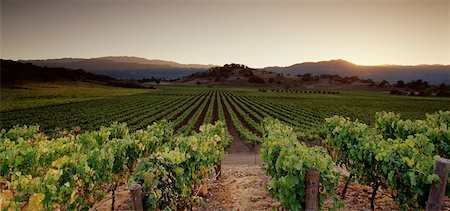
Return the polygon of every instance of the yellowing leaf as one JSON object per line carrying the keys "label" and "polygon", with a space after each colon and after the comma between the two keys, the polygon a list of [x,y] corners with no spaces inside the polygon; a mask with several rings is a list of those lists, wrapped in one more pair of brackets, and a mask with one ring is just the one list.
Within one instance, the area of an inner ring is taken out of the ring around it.
{"label": "yellowing leaf", "polygon": [[90,195],[89,194],[88,199],[89,203],[91,203],[95,202],[95,200],[94,196]]}
{"label": "yellowing leaf", "polygon": [[414,147],[414,141],[411,139],[407,139],[405,142],[405,144],[412,148]]}
{"label": "yellowing leaf", "polygon": [[27,185],[29,182],[27,178],[25,177],[24,177],[20,179],[20,187],[22,187],[22,188],[27,186]]}
{"label": "yellowing leaf", "polygon": [[44,200],[45,196],[43,193],[36,193],[32,195],[29,200],[27,210],[34,210],[32,211],[38,210],[42,210],[43,206],[42,205],[42,201]]}
{"label": "yellowing leaf", "polygon": [[0,203],[1,207],[0,207],[1,209],[5,208],[10,204],[13,197],[13,192],[12,194],[11,190],[7,190],[0,192]]}
{"label": "yellowing leaf", "polygon": [[57,175],[61,172],[59,170],[55,169],[50,169],[48,172],[49,174],[53,175]]}
{"label": "yellowing leaf", "polygon": [[148,172],[144,172],[143,175],[144,180],[150,180],[150,174]]}
{"label": "yellowing leaf", "polygon": [[75,202],[76,197],[78,190],[78,188],[74,188],[72,191],[71,197],[69,201],[69,204],[73,204],[71,203]]}
{"label": "yellowing leaf", "polygon": [[197,151],[198,148],[197,145],[194,145],[192,148],[193,151]]}
{"label": "yellowing leaf", "polygon": [[60,167],[69,159],[67,156],[64,156],[60,158],[53,162],[52,161],[52,166],[55,167],[59,168]]}
{"label": "yellowing leaf", "polygon": [[56,203],[53,205],[53,209],[56,210],[61,210],[61,205],[57,203]]}

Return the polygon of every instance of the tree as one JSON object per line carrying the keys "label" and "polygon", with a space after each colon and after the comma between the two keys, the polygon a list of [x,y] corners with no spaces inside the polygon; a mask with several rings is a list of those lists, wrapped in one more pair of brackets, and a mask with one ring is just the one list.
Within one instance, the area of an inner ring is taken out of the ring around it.
{"label": "tree", "polygon": [[429,88],[429,86],[428,82],[424,81],[423,81],[420,79],[416,80],[414,80],[406,84],[407,87],[415,90],[424,90],[428,88]]}
{"label": "tree", "polygon": [[254,75],[255,76],[251,76],[248,80],[248,82],[253,83],[259,83],[264,84],[265,82],[263,78],[259,77]]}
{"label": "tree", "polygon": [[387,81],[385,80],[383,80],[379,85],[379,87],[385,87],[391,84]]}
{"label": "tree", "polygon": [[436,94],[437,96],[442,97],[450,97],[450,91],[443,90],[439,90]]}
{"label": "tree", "polygon": [[405,87],[405,85],[404,81],[400,80],[398,81],[397,82],[396,87],[403,88]]}
{"label": "tree", "polygon": [[448,89],[448,88],[445,83],[441,83],[440,85],[439,83],[438,89],[440,90],[444,90]]}
{"label": "tree", "polygon": [[305,81],[311,81],[312,79],[312,75],[309,73],[307,73],[303,75],[302,80]]}

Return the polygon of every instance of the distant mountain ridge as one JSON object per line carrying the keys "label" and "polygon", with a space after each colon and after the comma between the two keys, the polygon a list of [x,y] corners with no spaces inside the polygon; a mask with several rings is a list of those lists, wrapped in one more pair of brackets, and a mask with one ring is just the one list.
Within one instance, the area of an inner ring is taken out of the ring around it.
{"label": "distant mountain ridge", "polygon": [[264,70],[279,73],[295,75],[311,73],[313,75],[319,75],[324,74],[346,76],[357,76],[361,78],[370,79],[377,81],[386,80],[390,82],[395,82],[399,80],[410,81],[420,79],[427,81],[432,84],[444,83],[449,84],[450,82],[450,65],[418,65],[414,66],[392,65],[369,66],[357,65],[344,60],[329,60],[331,61],[311,62],[300,63],[285,67],[267,67],[262,69]]}
{"label": "distant mountain ridge", "polygon": [[204,69],[208,69],[215,66],[210,64],[206,65],[200,64],[182,64],[175,62],[155,59],[151,59],[151,60],[139,57],[127,56],[106,56],[108,57],[103,57],[95,58],[93,59],[102,60],[108,60],[116,62],[131,63],[141,64],[152,65],[166,66],[184,68],[193,68]]}
{"label": "distant mountain ridge", "polygon": [[156,77],[154,78],[173,79],[180,78],[194,73],[204,71],[215,66],[213,65],[189,64],[182,64],[170,61],[158,60],[150,60],[138,57],[118,56],[107,56],[109,57],[89,58],[91,59],[73,58],[52,59],[40,60],[20,60],[20,62],[29,63],[40,66],[53,67],[62,67],[72,69],[83,69],[96,74],[108,75],[115,78],[124,79],[138,79]]}
{"label": "distant mountain ridge", "polygon": [[[71,58],[36,60],[19,60],[22,62],[28,62],[39,66],[56,67],[61,67],[73,69],[82,69],[97,74],[107,75],[115,78],[124,79],[160,78],[165,79],[174,79],[186,77],[190,75],[208,70],[217,65],[187,64],[182,64],[171,61],[158,60],[154,59],[151,60],[139,57],[125,56],[108,56],[88,59],[78,58]],[[427,81],[432,84],[436,84],[443,83],[450,84],[450,65],[419,65],[413,66],[391,65],[367,66],[354,64],[344,60],[339,59],[330,61],[310,62],[300,63],[285,67],[277,67],[279,66],[260,68],[263,70],[278,73],[289,74],[294,75],[311,73],[313,75],[337,75],[345,77],[356,76],[365,79],[372,79],[376,81],[381,81],[386,80],[390,82],[397,82],[398,80],[409,81],[420,79]]]}

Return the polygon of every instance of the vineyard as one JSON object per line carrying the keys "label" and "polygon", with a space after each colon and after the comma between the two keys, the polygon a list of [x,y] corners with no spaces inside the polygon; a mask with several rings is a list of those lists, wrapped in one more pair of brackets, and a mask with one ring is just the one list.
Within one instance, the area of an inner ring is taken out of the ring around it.
{"label": "vineyard", "polygon": [[[424,208],[431,184],[440,180],[433,172],[436,157],[450,157],[450,100],[436,97],[425,98],[421,97],[394,96],[383,93],[356,91],[291,90],[285,89],[262,90],[248,88],[168,87],[163,89],[135,94],[82,101],[33,106],[26,106],[8,101],[8,109],[2,110],[0,127],[1,193],[0,204],[2,208],[25,209],[83,209],[90,208],[108,193],[114,195],[119,186],[140,184],[145,209],[187,209],[198,203],[207,178],[218,176],[219,166],[227,151],[231,154],[238,151],[229,150],[239,143],[250,150],[261,147],[260,153],[265,173],[271,178],[267,185],[271,196],[281,203],[284,208],[294,210],[305,209],[305,182],[307,169],[314,168],[320,171],[320,204],[326,208],[341,207],[346,190],[336,195],[335,191],[339,183],[355,182],[372,188],[371,208],[374,209],[374,200],[377,190],[382,188],[392,196],[398,208]],[[341,167],[350,173],[349,177],[341,177],[334,167]],[[392,111],[396,113],[384,113],[379,111]]]}
{"label": "vineyard", "polygon": [[[16,98],[2,98],[2,103],[10,105],[0,112],[1,117],[0,128],[8,129],[16,125],[39,125],[42,132],[54,132],[56,128],[69,130],[77,126],[82,130],[97,130],[102,125],[108,125],[115,121],[126,123],[131,131],[143,128],[155,121],[163,119],[169,120],[174,127],[176,133],[187,133],[192,130],[196,130],[203,123],[211,123],[219,119],[226,121],[234,126],[228,129],[235,131],[250,142],[261,133],[260,123],[264,117],[273,117],[291,125],[298,131],[308,132],[325,123],[325,118],[335,115],[339,115],[359,120],[365,123],[372,124],[375,113],[381,111],[392,111],[400,114],[407,119],[424,119],[426,113],[434,112],[440,110],[450,110],[450,99],[433,97],[434,98],[394,96],[383,93],[379,93],[359,91],[341,91],[337,94],[325,94],[314,91],[308,92],[261,92],[256,89],[244,88],[209,88],[169,87],[164,90],[154,91],[132,95],[115,96],[78,102],[62,102],[58,104],[44,104],[34,107],[35,100],[53,98],[55,94],[50,93],[46,96],[29,96],[18,93],[22,99],[34,99],[34,101],[22,101]],[[8,96],[8,92],[2,91],[2,96]]]}

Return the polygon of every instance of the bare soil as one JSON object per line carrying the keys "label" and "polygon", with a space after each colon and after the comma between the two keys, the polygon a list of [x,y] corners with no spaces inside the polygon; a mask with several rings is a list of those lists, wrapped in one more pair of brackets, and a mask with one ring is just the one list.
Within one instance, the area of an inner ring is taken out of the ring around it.
{"label": "bare soil", "polygon": [[[217,178],[213,174],[207,183],[208,193],[202,203],[194,206],[192,210],[247,210],[251,211],[256,210],[281,210],[281,204],[271,197],[266,188],[270,178],[266,176],[262,168],[262,162],[257,151],[253,152],[232,153],[227,155],[222,162],[222,175]],[[344,206],[341,210],[370,210],[370,195],[372,191],[370,187],[361,185],[357,183],[350,183],[347,190],[346,198],[342,201]],[[386,190],[380,189],[377,193],[375,204],[375,210],[400,210],[394,202]],[[125,186],[120,186],[116,193],[116,203],[115,210],[130,210],[130,197],[129,192]],[[91,210],[111,210],[111,194],[108,194],[105,198],[94,206]],[[340,182],[335,190],[335,195],[340,196],[344,183]],[[444,210],[450,210],[450,199],[445,196],[445,201]],[[342,176],[348,176],[348,172],[343,169],[336,167],[336,170],[340,172]],[[323,209],[333,209],[329,200]]]}
{"label": "bare soil", "polygon": [[[227,110],[222,100],[222,106],[224,110],[227,125],[230,133],[233,137],[233,141],[231,145],[227,150],[229,154],[222,160],[222,173],[219,178],[212,174],[207,183],[208,189],[208,194],[203,198],[203,202],[194,206],[192,210],[247,210],[251,211],[256,210],[282,210],[281,204],[272,197],[270,195],[266,188],[270,180],[263,170],[263,162],[259,155],[259,146],[253,148],[242,139],[238,135]],[[372,190],[370,187],[361,185],[357,183],[349,183],[347,191],[346,198],[342,201],[344,207],[340,210],[370,210],[370,198]],[[394,202],[391,196],[384,190],[380,189],[377,193],[375,204],[375,210],[400,210]],[[116,192],[116,203],[115,210],[130,210],[130,195],[126,186],[120,186]],[[91,210],[111,210],[111,194],[108,194],[105,198],[94,206]],[[345,183],[340,182],[335,190],[336,196],[340,196]],[[348,173],[344,168],[334,167],[342,176],[348,177]],[[446,196],[444,210],[450,210],[450,199]],[[326,209],[332,209],[331,201],[328,201],[323,208]],[[214,103],[214,109],[217,113],[217,97]],[[312,143],[312,145],[320,145],[320,143]]]}
{"label": "bare soil", "polygon": [[[345,210],[370,210],[370,200],[371,194],[373,189],[370,187],[361,185],[357,183],[350,183],[347,190],[345,199],[343,201]],[[379,189],[377,192],[375,200],[375,210],[400,210],[393,200],[391,195],[385,190]],[[335,190],[335,195],[340,195],[345,184],[346,183],[340,182],[338,186]],[[450,210],[450,199],[446,196],[444,199],[444,205],[443,210]]]}
{"label": "bare soil", "polygon": [[[208,180],[208,194],[203,200],[203,204],[197,205],[194,210],[273,210],[282,210],[281,204],[271,197],[266,188],[270,178],[266,176],[262,168],[262,162],[258,155],[257,163],[254,160],[254,153],[246,152],[248,153],[236,153],[230,154],[223,159],[222,167],[223,171],[222,178]],[[361,185],[357,183],[349,183],[346,196],[342,202],[344,207],[338,210],[370,210],[370,198],[372,191],[370,187]],[[375,210],[399,210],[399,208],[394,202],[390,194],[385,190],[379,188],[375,201]],[[345,183],[340,182],[335,190],[336,196],[340,196]],[[444,210],[450,210],[450,199],[446,196],[445,201]],[[323,207],[325,210],[333,208],[330,200]],[[337,168],[336,170],[348,176],[345,170]]]}
{"label": "bare soil", "polygon": [[[129,210],[131,209],[130,205],[131,199],[130,193],[127,186],[119,186],[115,192],[115,203],[114,210]],[[112,207],[112,197],[111,192],[106,195],[104,199],[94,205],[90,210],[93,211],[93,210],[100,211],[110,211]]]}
{"label": "bare soil", "polygon": [[[207,196],[203,198],[203,203],[195,206],[193,210],[272,210],[272,208],[278,209],[281,207],[280,203],[271,197],[265,188],[269,181],[269,179],[262,170],[260,165],[254,165],[253,161],[251,161],[253,156],[249,155],[249,159],[245,159],[242,155],[238,161],[248,160],[252,164],[238,164],[232,165],[224,163],[222,168],[223,170],[222,176],[217,179],[209,180],[207,184],[209,191]],[[227,157],[232,157],[237,154],[231,154]],[[236,160],[232,158],[231,160]]]}
{"label": "bare soil", "polygon": [[282,205],[271,197],[266,189],[269,179],[262,170],[263,161],[259,155],[259,146],[252,147],[239,137],[233,124],[232,124],[230,115],[222,100],[221,102],[227,123],[228,129],[233,138],[233,142],[227,150],[229,154],[222,160],[222,173],[220,177],[211,179],[207,181],[208,191],[208,195],[203,198],[203,203],[195,206],[193,210],[266,210],[279,209]]}

